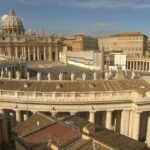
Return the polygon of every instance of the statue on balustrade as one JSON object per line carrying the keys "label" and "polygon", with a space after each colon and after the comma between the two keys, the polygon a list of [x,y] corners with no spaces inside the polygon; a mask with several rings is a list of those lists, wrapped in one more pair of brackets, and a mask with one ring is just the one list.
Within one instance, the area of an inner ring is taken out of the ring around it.
{"label": "statue on balustrade", "polygon": [[135,79],[135,72],[133,70],[131,73],[131,79]]}
{"label": "statue on balustrade", "polygon": [[37,74],[37,80],[40,81],[41,79],[41,73],[39,71]]}
{"label": "statue on balustrade", "polygon": [[105,80],[109,80],[109,74],[107,70],[105,73]]}
{"label": "statue on balustrade", "polygon": [[12,78],[12,74],[11,71],[8,71],[8,78],[11,79]]}
{"label": "statue on balustrade", "polygon": [[60,73],[59,76],[59,80],[63,80],[63,73]]}
{"label": "statue on balustrade", "polygon": [[112,79],[113,74],[112,73],[112,69],[110,69],[109,72],[109,79]]}
{"label": "statue on balustrade", "polygon": [[2,68],[1,73],[1,78],[5,77],[4,76],[4,72]]}
{"label": "statue on balustrade", "polygon": [[84,72],[82,75],[82,80],[86,80],[86,74]]}
{"label": "statue on balustrade", "polygon": [[19,80],[20,80],[20,78],[21,76],[19,71],[16,71],[16,79]]}
{"label": "statue on balustrade", "polygon": [[71,79],[73,82],[74,78],[74,74],[75,73],[71,72]]}
{"label": "statue on balustrade", "polygon": [[97,72],[94,72],[93,75],[93,80],[97,80]]}
{"label": "statue on balustrade", "polygon": [[49,72],[47,75],[48,80],[50,81],[51,79],[51,74]]}

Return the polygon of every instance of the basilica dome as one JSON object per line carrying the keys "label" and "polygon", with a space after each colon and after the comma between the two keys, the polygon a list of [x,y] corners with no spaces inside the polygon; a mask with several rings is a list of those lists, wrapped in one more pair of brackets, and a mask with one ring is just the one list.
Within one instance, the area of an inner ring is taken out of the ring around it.
{"label": "basilica dome", "polygon": [[23,34],[25,31],[23,24],[20,18],[16,16],[15,11],[12,9],[10,9],[7,17],[2,21],[1,28],[3,32],[10,34]]}

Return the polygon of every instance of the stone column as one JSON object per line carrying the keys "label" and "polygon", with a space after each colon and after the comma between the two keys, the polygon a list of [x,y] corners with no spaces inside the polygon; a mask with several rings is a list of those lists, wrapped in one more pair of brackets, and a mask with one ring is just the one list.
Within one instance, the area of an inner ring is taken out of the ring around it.
{"label": "stone column", "polygon": [[38,46],[37,49],[37,60],[40,60],[40,51]]}
{"label": "stone column", "polygon": [[133,131],[134,129],[133,133],[133,137],[136,141],[137,140],[139,139],[139,135],[140,123],[140,113],[139,112],[135,112],[134,119],[134,126]]}
{"label": "stone column", "polygon": [[24,47],[22,45],[21,50],[21,55],[23,59],[24,56]]}
{"label": "stone column", "polygon": [[8,56],[11,57],[12,57],[11,54],[11,47],[9,45],[8,50]]}
{"label": "stone column", "polygon": [[146,70],[143,68],[145,68],[144,63],[143,61],[142,70],[142,71]]}
{"label": "stone column", "polygon": [[44,45],[44,60],[46,60],[46,47]]}
{"label": "stone column", "polygon": [[106,128],[111,130],[112,128],[112,122],[111,124],[112,116],[112,111],[107,111],[106,114]]}
{"label": "stone column", "polygon": [[130,70],[132,70],[132,61],[130,61]]}
{"label": "stone column", "polygon": [[87,121],[94,123],[95,123],[95,112],[94,111],[90,111],[89,114],[89,120]]}
{"label": "stone column", "polygon": [[27,59],[26,52],[26,47],[24,45],[24,58]]}
{"label": "stone column", "polygon": [[147,131],[146,138],[146,142],[149,148],[150,146],[150,111],[149,113],[147,125]]}
{"label": "stone column", "polygon": [[24,121],[28,119],[28,114],[26,113],[23,114],[23,119]]}
{"label": "stone column", "polygon": [[36,58],[36,47],[34,45],[33,52],[33,59],[35,62]]}
{"label": "stone column", "polygon": [[2,53],[2,48],[0,46],[0,56]]}
{"label": "stone column", "polygon": [[14,127],[16,123],[14,113],[12,112],[9,113],[10,119],[11,128],[13,128]]}
{"label": "stone column", "polygon": [[18,59],[18,49],[19,48],[15,47],[15,58]]}
{"label": "stone column", "polygon": [[16,110],[16,124],[21,121],[21,112],[18,110]]}
{"label": "stone column", "polygon": [[32,60],[31,59],[31,58],[30,55],[31,57],[30,52],[30,47],[28,47],[28,61]]}
{"label": "stone column", "polygon": [[49,50],[49,60],[52,61],[52,49],[50,45]]}
{"label": "stone column", "polygon": [[124,135],[129,136],[129,123],[130,119],[129,121],[130,117],[130,111],[128,110],[123,110],[121,116],[121,128],[120,133]]}
{"label": "stone column", "polygon": [[138,71],[139,70],[138,61],[136,61],[136,70]]}
{"label": "stone column", "polygon": [[4,113],[3,109],[0,109],[0,114],[4,114]]}
{"label": "stone column", "polygon": [[58,54],[59,56],[58,50],[58,46],[56,46],[55,51],[55,61],[58,61]]}
{"label": "stone column", "polygon": [[148,71],[148,62],[146,60],[145,71]]}

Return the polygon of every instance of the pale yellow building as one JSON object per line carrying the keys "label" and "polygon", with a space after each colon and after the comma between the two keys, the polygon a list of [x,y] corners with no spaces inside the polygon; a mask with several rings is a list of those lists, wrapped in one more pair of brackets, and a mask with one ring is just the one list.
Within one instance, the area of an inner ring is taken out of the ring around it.
{"label": "pale yellow building", "polygon": [[139,32],[131,32],[129,33],[120,33],[111,35],[108,37],[100,37],[99,40],[99,48],[104,47],[104,51],[107,52],[121,52],[121,51],[125,53],[129,56],[142,56],[146,54],[147,48],[147,41],[148,37],[145,35]]}
{"label": "pale yellow building", "polygon": [[68,46],[68,50],[77,51],[83,51],[94,50],[98,50],[98,39],[90,36],[80,35],[75,35],[74,37],[70,38],[64,40],[63,43],[64,45]]}

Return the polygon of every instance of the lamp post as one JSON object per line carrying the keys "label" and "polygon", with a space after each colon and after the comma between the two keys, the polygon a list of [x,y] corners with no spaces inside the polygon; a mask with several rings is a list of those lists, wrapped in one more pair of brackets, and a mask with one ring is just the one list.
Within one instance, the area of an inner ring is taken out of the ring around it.
{"label": "lamp post", "polygon": [[27,107],[27,119],[29,117],[28,108],[28,102],[27,89],[29,85],[27,85],[29,84],[25,82],[24,85],[24,87],[26,95]]}

